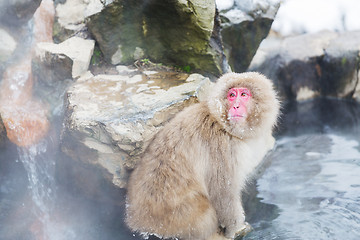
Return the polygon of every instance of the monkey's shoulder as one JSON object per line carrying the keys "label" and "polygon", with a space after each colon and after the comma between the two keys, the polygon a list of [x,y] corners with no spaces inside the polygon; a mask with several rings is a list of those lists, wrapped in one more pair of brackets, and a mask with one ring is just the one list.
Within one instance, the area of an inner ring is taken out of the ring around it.
{"label": "monkey's shoulder", "polygon": [[221,134],[222,136],[225,132],[224,129],[212,115],[209,110],[208,105],[204,102],[199,102],[188,107],[184,109],[175,116],[165,127],[166,131],[172,132],[172,130],[176,131],[182,135],[182,139],[187,136],[191,138],[194,137],[206,138]]}
{"label": "monkey's shoulder", "polygon": [[180,149],[180,146],[188,145],[191,148],[201,144],[207,144],[208,141],[216,140],[217,136],[226,134],[226,132],[222,129],[220,124],[211,115],[205,102],[200,102],[187,107],[180,112],[164,126],[154,137],[151,141],[150,146],[153,149],[161,149],[163,150],[167,148],[174,149]]}

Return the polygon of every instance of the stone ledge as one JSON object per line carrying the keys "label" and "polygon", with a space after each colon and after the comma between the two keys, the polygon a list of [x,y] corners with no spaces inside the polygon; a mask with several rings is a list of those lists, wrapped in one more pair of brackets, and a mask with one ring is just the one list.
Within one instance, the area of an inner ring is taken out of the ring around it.
{"label": "stone ledge", "polygon": [[139,155],[146,147],[148,142],[159,129],[180,110],[193,103],[204,98],[204,93],[210,84],[210,80],[199,74],[189,74],[174,72],[140,72],[123,67],[118,67],[122,74],[116,75],[100,75],[94,76],[89,73],[79,79],[67,92],[66,105],[67,110],[63,135],[62,150],[73,159],[88,164],[95,165],[108,171],[107,178],[120,187],[125,187],[128,176],[128,171],[133,168]]}

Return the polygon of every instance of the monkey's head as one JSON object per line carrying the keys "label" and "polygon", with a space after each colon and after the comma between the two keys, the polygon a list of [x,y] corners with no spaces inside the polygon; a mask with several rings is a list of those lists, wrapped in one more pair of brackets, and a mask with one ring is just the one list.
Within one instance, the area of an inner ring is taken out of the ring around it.
{"label": "monkey's head", "polygon": [[258,136],[266,130],[271,130],[276,123],[278,117],[280,106],[277,96],[271,81],[261,74],[253,72],[245,73],[228,73],[219,78],[212,91],[209,97],[208,102],[209,111],[224,128],[228,132],[233,135],[242,139]]}

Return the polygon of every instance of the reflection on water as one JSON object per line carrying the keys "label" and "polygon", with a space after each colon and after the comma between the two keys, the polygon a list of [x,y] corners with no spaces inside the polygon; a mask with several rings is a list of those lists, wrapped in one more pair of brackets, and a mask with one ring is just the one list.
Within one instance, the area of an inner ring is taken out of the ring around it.
{"label": "reflection on water", "polygon": [[289,110],[290,115],[284,116],[283,132],[278,137],[277,148],[269,157],[266,163],[267,167],[257,181],[257,189],[258,193],[256,197],[259,203],[252,207],[252,215],[267,215],[260,212],[264,209],[256,207],[263,205],[276,206],[275,216],[272,208],[273,218],[268,219],[258,218],[251,223],[255,230],[244,239],[360,239],[360,147],[359,123],[360,109],[358,105],[351,103],[321,100],[310,103],[305,103]]}
{"label": "reflection on water", "polygon": [[360,176],[360,153],[356,148],[360,143],[342,136],[329,134],[312,134],[295,137],[285,137],[281,139],[275,152],[270,156],[271,160],[270,165],[262,176],[257,182],[259,192],[257,196],[263,204],[277,205],[279,216],[271,221],[261,220],[253,224],[255,231],[245,239],[358,239],[360,235]]}

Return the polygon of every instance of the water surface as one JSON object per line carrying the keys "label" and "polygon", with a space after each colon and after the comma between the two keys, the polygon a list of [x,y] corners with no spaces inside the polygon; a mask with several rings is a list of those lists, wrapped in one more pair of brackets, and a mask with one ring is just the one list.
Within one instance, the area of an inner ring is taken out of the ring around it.
{"label": "water surface", "polygon": [[281,125],[276,148],[268,157],[256,182],[256,196],[247,200],[248,214],[249,220],[254,228],[253,232],[243,239],[356,239],[360,239],[360,133],[360,110],[359,105],[349,102],[330,100],[315,100],[317,101],[295,104],[287,109]]}

